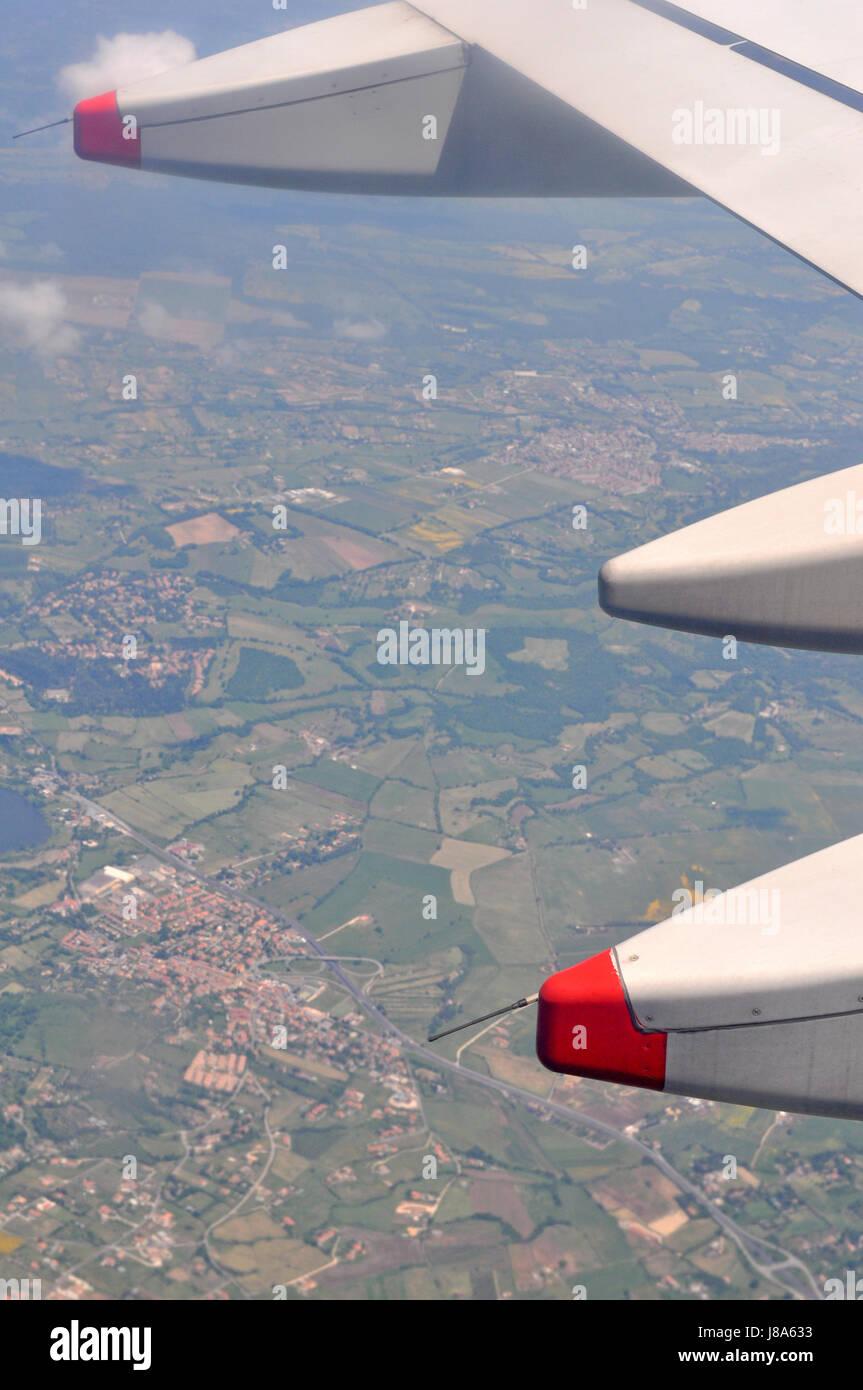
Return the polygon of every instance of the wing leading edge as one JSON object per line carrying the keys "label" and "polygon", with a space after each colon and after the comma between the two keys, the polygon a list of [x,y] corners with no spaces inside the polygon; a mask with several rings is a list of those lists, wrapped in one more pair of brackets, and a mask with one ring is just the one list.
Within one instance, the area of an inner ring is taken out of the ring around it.
{"label": "wing leading edge", "polygon": [[696,10],[716,10],[704,0],[687,8],[658,0],[593,0],[583,9],[554,0],[423,0],[415,6],[396,0],[263,39],[79,104],[75,114],[75,147],[82,157],[170,173],[237,182],[372,193],[548,195],[705,194],[856,293],[863,293],[863,161],[863,79],[860,62],[839,59],[849,13],[845,0],[825,0],[805,26],[799,0],[793,0],[794,24],[733,3],[736,32],[724,31]]}

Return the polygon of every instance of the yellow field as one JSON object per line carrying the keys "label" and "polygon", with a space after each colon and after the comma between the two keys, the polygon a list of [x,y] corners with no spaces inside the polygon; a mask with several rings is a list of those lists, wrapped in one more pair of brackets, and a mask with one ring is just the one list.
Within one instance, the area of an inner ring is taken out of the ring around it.
{"label": "yellow field", "polygon": [[455,531],[430,521],[416,524],[411,528],[411,533],[415,535],[419,540],[436,547],[439,551],[443,552],[464,544],[464,537]]}
{"label": "yellow field", "polygon": [[444,839],[440,848],[431,859],[431,864],[451,870],[451,890],[456,903],[469,906],[477,905],[469,882],[473,870],[489,865],[509,856],[511,851],[485,845],[460,840]]}
{"label": "yellow field", "polygon": [[230,540],[239,533],[239,529],[216,513],[209,513],[204,515],[171,525],[166,529],[177,547],[206,544]]}
{"label": "yellow field", "polygon": [[282,1061],[289,1065],[316,1077],[333,1080],[345,1081],[349,1080],[349,1074],[341,1069],[319,1062],[307,1059],[283,1049],[277,1049],[264,1045],[261,1050],[265,1056],[272,1060]]}

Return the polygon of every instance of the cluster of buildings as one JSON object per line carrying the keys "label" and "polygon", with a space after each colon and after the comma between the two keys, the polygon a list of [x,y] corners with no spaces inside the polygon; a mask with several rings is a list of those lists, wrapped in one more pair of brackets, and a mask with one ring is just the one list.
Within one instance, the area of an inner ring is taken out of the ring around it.
{"label": "cluster of buildings", "polygon": [[[300,933],[284,926],[263,907],[222,894],[152,855],[143,855],[122,867],[107,865],[78,886],[81,901],[95,910],[86,930],[77,925],[64,935],[63,943],[89,974],[102,979],[120,978],[155,990],[151,1005],[158,1015],[168,1009],[184,1010],[199,1000],[216,998],[225,1010],[225,1032],[191,1060],[185,1079],[215,1093],[233,1091],[243,1074],[247,1052],[261,1046],[283,1050],[293,1059],[324,1066],[346,1075],[360,1068],[374,1075],[390,1095],[380,1115],[417,1114],[420,1101],[403,1061],[397,1040],[368,1031],[355,1011],[338,1020],[309,1002],[321,990],[321,982],[300,972],[268,972],[267,960],[305,954],[308,948]],[[338,1104],[338,1118],[345,1118],[363,1106],[364,1092],[348,1087]]]}
{"label": "cluster of buildings", "polygon": [[246,1068],[246,1056],[232,1052],[220,1053],[200,1049],[184,1074],[184,1081],[214,1092],[232,1092],[237,1088]]}
{"label": "cluster of buildings", "polygon": [[[24,611],[22,626],[37,622],[62,635],[39,640],[42,654],[85,661],[105,659],[115,662],[123,660],[156,687],[174,675],[191,682],[192,693],[202,688],[207,667],[224,632],[224,621],[193,595],[194,585],[188,577],[171,570],[148,574],[103,569],[87,573],[38,597]],[[213,633],[213,647],[168,643],[155,644],[152,634],[158,624],[170,624],[199,638]],[[68,697],[68,691],[61,687],[51,693],[58,701]],[[136,639],[136,649],[129,646],[129,637]]]}

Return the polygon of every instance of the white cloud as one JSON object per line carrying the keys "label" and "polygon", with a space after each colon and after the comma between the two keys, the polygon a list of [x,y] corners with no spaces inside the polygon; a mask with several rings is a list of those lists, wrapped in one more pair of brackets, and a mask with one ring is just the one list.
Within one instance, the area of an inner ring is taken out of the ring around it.
{"label": "white cloud", "polygon": [[137,321],[143,332],[149,336],[160,338],[170,336],[175,321],[166,309],[158,303],[152,302],[143,305],[137,312]]}
{"label": "white cloud", "polygon": [[78,331],[65,321],[68,306],[66,298],[59,286],[53,281],[38,281],[25,286],[0,283],[0,341],[6,344],[31,350],[41,356],[55,356],[67,354],[76,350],[80,341]]}
{"label": "white cloud", "polygon": [[172,30],[139,34],[121,33],[112,38],[98,37],[95,52],[88,61],[67,66],[59,73],[58,84],[65,95],[74,102],[125,86],[158,74],[169,69],[196,60],[194,43]]}
{"label": "white cloud", "polygon": [[388,330],[382,322],[375,318],[369,318],[362,320],[352,320],[348,318],[340,318],[335,320],[334,327],[335,335],[340,338],[352,339],[360,341],[375,341],[386,335]]}
{"label": "white cloud", "polygon": [[32,253],[32,258],[38,261],[49,262],[56,262],[64,259],[66,253],[56,242],[49,242],[40,245],[33,249]]}

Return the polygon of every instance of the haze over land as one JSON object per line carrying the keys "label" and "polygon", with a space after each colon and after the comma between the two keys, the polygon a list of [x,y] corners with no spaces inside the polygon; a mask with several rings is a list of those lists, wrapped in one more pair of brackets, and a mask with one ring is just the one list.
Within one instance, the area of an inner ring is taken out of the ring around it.
{"label": "haze over land", "polygon": [[[613,622],[596,607],[595,575],[603,559],[696,518],[800,479],[857,462],[863,412],[863,322],[859,303],[712,207],[698,202],[417,203],[282,195],[140,177],[74,163],[66,147],[37,138],[0,151],[1,494],[44,501],[40,544],[0,537],[0,770],[3,786],[35,802],[51,831],[41,846],[3,857],[0,895],[0,1277],[41,1277],[44,1296],[224,1297],[349,1299],[570,1298],[756,1298],[817,1289],[844,1270],[858,1244],[861,1128],[555,1078],[534,1061],[531,1012],[436,1045],[448,1069],[419,1047],[430,1031],[535,990],[545,974],[596,953],[669,913],[680,886],[726,887],[860,831],[863,668],[853,659],[740,647]],[[377,634],[400,623],[486,632],[484,672],[379,663]],[[71,34],[36,13],[21,48],[45,36],[45,102],[56,73],[129,17],[85,4]],[[259,36],[249,15],[238,32],[225,5],[212,16],[148,13],[146,28],[178,27],[203,52]],[[21,57],[10,39],[4,62],[9,131],[42,112],[14,81]],[[776,1273],[759,1236],[801,1261]],[[727,373],[738,376],[738,400],[722,399]],[[572,246],[588,248],[587,269],[572,269]]]}

